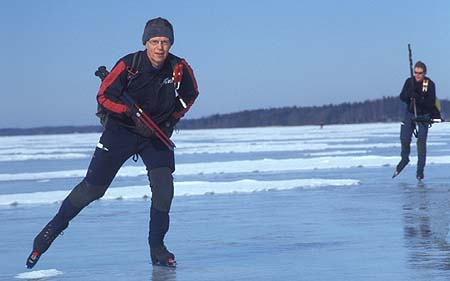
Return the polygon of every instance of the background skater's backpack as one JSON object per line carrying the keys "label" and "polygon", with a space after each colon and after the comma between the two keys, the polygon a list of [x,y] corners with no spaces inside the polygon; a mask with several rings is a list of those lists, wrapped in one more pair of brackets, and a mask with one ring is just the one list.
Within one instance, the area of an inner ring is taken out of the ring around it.
{"label": "background skater's backpack", "polygon": [[[144,51],[138,51],[133,54],[132,62],[131,66],[127,66],[127,73],[128,71],[127,79],[129,83],[135,75],[137,75],[142,68],[142,61],[143,57],[147,53]],[[180,82],[182,78],[182,72],[175,73],[176,66],[180,63],[180,59],[173,55],[169,53],[167,60],[169,61],[173,75],[172,80]],[[96,116],[99,117],[101,125],[105,127],[109,117],[110,112],[104,108],[101,104],[97,103],[97,109]],[[176,88],[178,89],[179,85]]]}
{"label": "background skater's backpack", "polygon": [[431,115],[430,118],[433,119],[442,119],[441,114],[441,104],[439,99],[437,98],[436,97],[435,105],[430,115]]}

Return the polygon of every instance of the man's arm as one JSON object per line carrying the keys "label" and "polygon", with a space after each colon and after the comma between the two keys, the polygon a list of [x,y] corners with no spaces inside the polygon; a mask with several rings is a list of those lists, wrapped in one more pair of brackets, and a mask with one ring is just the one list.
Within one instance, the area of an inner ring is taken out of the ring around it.
{"label": "man's arm", "polygon": [[174,111],[171,117],[174,123],[178,122],[189,110],[198,96],[199,95],[197,83],[192,69],[186,61],[183,58],[180,64],[182,67],[182,73],[183,73],[181,82],[180,87],[177,91],[178,95],[178,100]]}
{"label": "man's arm", "polygon": [[412,98],[411,92],[413,92],[413,89],[411,89],[411,83],[410,79],[412,78],[407,78],[403,86],[402,90],[400,94],[400,98],[403,102],[408,103],[410,102],[411,96]]}
{"label": "man's arm", "polygon": [[126,65],[124,61],[120,60],[102,82],[99,91],[97,95],[97,102],[101,105],[107,110],[114,113],[118,114],[122,114],[126,112],[127,106],[121,101],[120,97],[124,88],[126,87],[127,80],[126,77],[127,73],[126,69]]}

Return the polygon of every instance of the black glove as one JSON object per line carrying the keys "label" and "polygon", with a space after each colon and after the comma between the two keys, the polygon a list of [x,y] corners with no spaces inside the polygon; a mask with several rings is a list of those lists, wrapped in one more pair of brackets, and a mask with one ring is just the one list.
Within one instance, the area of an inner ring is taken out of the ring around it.
{"label": "black glove", "polygon": [[154,135],[154,131],[152,130],[143,123],[137,116],[133,115],[131,117],[135,125],[135,128],[136,132],[142,136],[146,137],[150,137]]}
{"label": "black glove", "polygon": [[134,113],[131,109],[130,111],[130,108],[126,108],[128,109],[124,112],[124,115],[128,117],[132,117],[136,115]]}
{"label": "black glove", "polygon": [[410,98],[419,98],[419,93],[417,93],[414,89],[413,91],[409,91],[407,96]]}
{"label": "black glove", "polygon": [[169,119],[161,124],[160,125],[160,129],[170,138],[172,136],[174,129],[174,125]]}

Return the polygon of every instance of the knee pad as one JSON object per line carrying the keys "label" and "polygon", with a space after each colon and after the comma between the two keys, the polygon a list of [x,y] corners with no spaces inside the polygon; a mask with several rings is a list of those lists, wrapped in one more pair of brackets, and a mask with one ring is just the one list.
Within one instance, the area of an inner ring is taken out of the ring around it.
{"label": "knee pad", "polygon": [[171,169],[168,167],[163,167],[154,169],[149,172],[150,185],[152,193],[152,207],[160,211],[165,212],[169,212],[174,194],[174,189],[172,173]]}
{"label": "knee pad", "polygon": [[93,201],[94,201],[102,197],[107,190],[108,186],[99,186],[93,185],[88,182],[85,179],[77,185],[72,191],[69,195],[68,198],[72,204],[76,207],[83,208]]}

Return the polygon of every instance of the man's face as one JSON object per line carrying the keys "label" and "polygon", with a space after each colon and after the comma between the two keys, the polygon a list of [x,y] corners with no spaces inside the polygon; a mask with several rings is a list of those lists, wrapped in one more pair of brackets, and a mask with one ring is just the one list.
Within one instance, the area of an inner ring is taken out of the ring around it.
{"label": "man's face", "polygon": [[168,55],[171,44],[169,38],[165,37],[152,37],[146,42],[145,46],[147,50],[147,54],[153,67],[157,67],[157,68],[162,66]]}
{"label": "man's face", "polygon": [[423,81],[425,74],[423,69],[419,67],[415,67],[414,70],[414,76],[416,81],[419,82]]}

